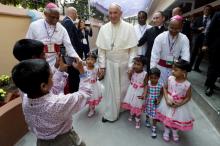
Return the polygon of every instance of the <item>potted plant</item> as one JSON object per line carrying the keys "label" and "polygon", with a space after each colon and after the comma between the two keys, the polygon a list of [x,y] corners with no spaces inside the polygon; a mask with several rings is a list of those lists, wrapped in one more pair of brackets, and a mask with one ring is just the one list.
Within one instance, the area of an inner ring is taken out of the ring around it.
{"label": "potted plant", "polygon": [[5,75],[1,75],[0,78],[0,87],[7,86],[9,84],[10,78],[9,76]]}
{"label": "potted plant", "polygon": [[14,84],[12,80],[9,76],[5,75],[1,75],[0,78],[0,106],[1,106],[14,99],[15,98],[19,97],[19,91],[18,89]]}
{"label": "potted plant", "polygon": [[0,106],[4,105],[5,103],[5,99],[6,91],[4,89],[0,88]]}

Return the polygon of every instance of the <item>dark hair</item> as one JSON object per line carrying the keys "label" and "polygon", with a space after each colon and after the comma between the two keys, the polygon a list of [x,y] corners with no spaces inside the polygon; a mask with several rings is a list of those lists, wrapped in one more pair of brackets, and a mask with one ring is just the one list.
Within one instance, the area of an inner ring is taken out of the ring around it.
{"label": "dark hair", "polygon": [[165,17],[166,19],[166,16],[164,12],[162,11],[158,11],[155,13],[160,13],[162,17]]}
{"label": "dark hair", "polygon": [[95,52],[90,52],[88,53],[87,54],[87,58],[90,57],[95,59],[96,61],[97,57],[97,56]]}
{"label": "dark hair", "polygon": [[20,61],[24,60],[31,59],[35,56],[36,58],[40,58],[40,55],[43,53],[44,49],[44,44],[41,42],[36,40],[28,39],[22,39],[18,41],[17,41],[14,46],[13,50],[13,54],[16,59]]}
{"label": "dark hair", "polygon": [[172,9],[173,10],[175,9],[178,8],[180,13],[183,13],[182,7],[180,6],[178,6]]}
{"label": "dark hair", "polygon": [[143,11],[139,11],[138,14],[138,15],[143,14],[145,14],[143,15],[147,18],[148,17],[147,12]]}
{"label": "dark hair", "polygon": [[85,24],[85,20],[81,19],[80,19],[78,23],[78,29],[80,29],[80,26],[81,22],[84,22]]}
{"label": "dark hair", "polygon": [[133,62],[138,61],[136,62],[140,62],[144,65],[143,66],[147,64],[146,61],[146,57],[142,55],[138,55],[137,57],[133,58]]}
{"label": "dark hair", "polygon": [[205,5],[203,9],[204,12],[205,8],[209,8],[210,10],[210,12],[209,12],[211,19],[214,13],[214,7],[210,5]]}
{"label": "dark hair", "polygon": [[154,67],[152,68],[151,68],[149,72],[149,76],[152,75],[154,75],[158,77],[159,79],[160,77],[160,75],[161,73],[159,69],[155,67]]}
{"label": "dark hair", "polygon": [[191,67],[189,62],[185,60],[181,59],[174,61],[174,66],[181,69],[182,70],[187,71],[185,72],[190,72],[191,71]]}
{"label": "dark hair", "polygon": [[16,86],[23,92],[28,94],[29,95],[35,95],[35,94],[39,95],[41,92],[40,85],[43,83],[48,83],[48,81],[50,74],[50,69],[49,65],[45,60],[41,59],[30,59],[22,61],[13,67],[12,72],[12,78]]}

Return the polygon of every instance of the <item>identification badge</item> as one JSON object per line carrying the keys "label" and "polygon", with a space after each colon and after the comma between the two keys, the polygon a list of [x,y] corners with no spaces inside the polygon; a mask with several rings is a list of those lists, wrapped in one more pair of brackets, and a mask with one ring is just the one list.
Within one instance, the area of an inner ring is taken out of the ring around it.
{"label": "identification badge", "polygon": [[46,45],[48,46],[48,52],[55,52],[54,47],[54,46],[55,45],[51,44]]}
{"label": "identification badge", "polygon": [[86,45],[87,43],[87,41],[84,37],[82,41],[84,42],[82,43]]}
{"label": "identification badge", "polygon": [[166,64],[168,65],[172,65],[174,62],[174,56],[172,55],[168,55],[166,59]]}

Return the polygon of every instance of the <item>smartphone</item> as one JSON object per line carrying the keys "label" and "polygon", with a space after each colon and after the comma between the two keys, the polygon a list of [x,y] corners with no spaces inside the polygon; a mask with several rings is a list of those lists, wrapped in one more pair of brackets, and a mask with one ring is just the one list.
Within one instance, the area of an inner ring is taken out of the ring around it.
{"label": "smartphone", "polygon": [[64,56],[64,60],[67,65],[72,65],[73,62],[76,62],[76,58],[67,56]]}

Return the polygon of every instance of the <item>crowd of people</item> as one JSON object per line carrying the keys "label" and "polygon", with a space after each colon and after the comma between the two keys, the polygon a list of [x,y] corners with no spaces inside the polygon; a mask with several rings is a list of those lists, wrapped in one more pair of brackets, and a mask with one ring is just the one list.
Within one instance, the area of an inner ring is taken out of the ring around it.
{"label": "crowd of people", "polygon": [[[213,16],[212,21],[209,10],[210,6],[204,7],[204,20],[206,16],[208,20],[200,21],[201,25],[196,28],[197,21],[192,27],[199,33],[192,46],[187,29],[189,23],[182,17],[182,9],[178,7],[173,10],[172,16],[167,27],[165,24],[166,17],[163,12],[159,11],[154,13],[152,18],[153,26],[146,24],[147,14],[144,10],[138,13],[138,24],[134,26],[121,19],[123,13],[120,5],[113,3],[109,6],[109,21],[100,28],[96,42],[98,53],[90,51],[88,37],[92,36],[92,28],[85,25],[85,20],[80,19],[77,26],[77,10],[73,7],[67,7],[66,16],[60,24],[59,19],[59,9],[55,4],[49,3],[44,9],[45,18],[37,20],[31,23],[25,39],[17,41],[14,47],[13,53],[16,59],[20,61],[12,70],[12,78],[15,84],[20,90],[23,112],[30,131],[36,135],[37,139],[37,146],[59,146],[63,145],[68,146],[82,146],[86,145],[74,130],[72,124],[72,116],[87,105],[89,106],[88,117],[92,118],[96,112],[96,108],[100,102],[104,103],[102,122],[107,122],[112,123],[118,120],[121,112],[125,110],[130,112],[128,119],[129,123],[135,120],[135,128],[141,128],[141,115],[146,114],[145,126],[151,128],[152,138],[157,138],[157,123],[159,122],[164,125],[163,139],[167,142],[171,140],[171,132],[173,141],[179,142],[180,138],[178,131],[187,131],[192,130],[194,119],[190,110],[191,94],[191,84],[187,79],[187,74],[192,68],[197,49],[208,49],[210,57],[210,65],[208,71],[208,77],[206,82],[207,90],[207,95],[212,95],[215,81],[219,75],[219,64],[215,61],[219,58],[213,56],[220,52],[216,48],[220,42],[218,37],[219,29],[219,13]],[[198,67],[199,63],[196,63],[194,70],[199,71]],[[198,46],[197,40],[203,44]],[[103,88],[101,86],[100,80],[102,80]],[[190,51],[191,45],[193,54]]]}

